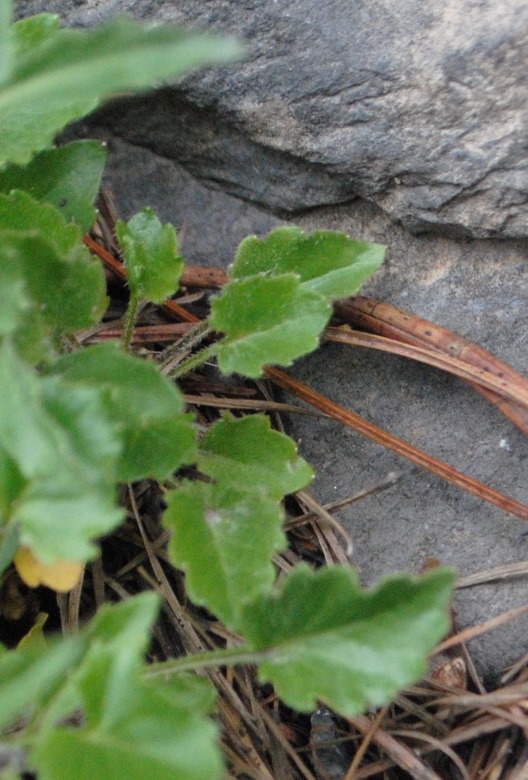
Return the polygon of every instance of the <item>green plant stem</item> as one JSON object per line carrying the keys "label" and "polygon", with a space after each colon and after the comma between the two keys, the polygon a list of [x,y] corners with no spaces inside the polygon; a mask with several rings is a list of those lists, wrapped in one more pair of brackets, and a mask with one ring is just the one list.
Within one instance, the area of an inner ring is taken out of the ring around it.
{"label": "green plant stem", "polygon": [[122,345],[125,351],[129,352],[134,328],[138,312],[140,300],[138,296],[131,295],[125,317],[125,324]]}
{"label": "green plant stem", "polygon": [[200,367],[211,358],[216,357],[218,345],[215,343],[203,349],[182,362],[170,371],[169,375],[172,379],[176,379]]}
{"label": "green plant stem", "polygon": [[171,661],[151,665],[144,675],[145,680],[168,674],[179,673],[214,668],[221,666],[232,666],[242,664],[256,664],[264,660],[269,654],[269,650],[263,651],[252,651],[246,645],[236,648],[228,648],[190,655]]}

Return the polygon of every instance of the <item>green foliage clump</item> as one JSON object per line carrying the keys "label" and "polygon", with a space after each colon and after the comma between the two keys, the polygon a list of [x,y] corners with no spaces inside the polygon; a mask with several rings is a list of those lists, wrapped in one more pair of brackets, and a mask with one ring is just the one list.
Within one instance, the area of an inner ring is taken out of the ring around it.
{"label": "green foliage clump", "polygon": [[[239,646],[148,667],[143,660],[159,601],[151,592],[102,609],[77,635],[35,642],[0,653],[0,726],[4,743],[44,780],[140,779],[209,780],[223,776],[211,685],[187,671],[246,662],[257,664],[261,680],[271,682],[288,705],[307,712],[320,700],[347,716],[382,703],[425,671],[425,657],[446,629],[452,574],[442,569],[419,578],[401,575],[389,578],[370,591],[363,591],[351,569],[341,566],[315,571],[300,565],[276,584],[272,556],[285,547],[283,497],[308,485],[314,475],[289,438],[271,429],[267,419],[257,415],[235,420],[227,414],[200,439],[179,389],[155,365],[127,352],[136,312],[143,301],[159,303],[176,290],[183,266],[175,230],[147,208],[116,229],[128,269],[131,299],[125,343],[76,348],[75,335],[99,323],[106,306],[104,270],[83,246],[82,237],[95,218],[94,206],[105,160],[104,146],[92,140],[52,147],[55,134],[117,91],[146,89],[159,80],[184,73],[194,66],[227,61],[241,52],[236,42],[165,26],[147,29],[120,18],[91,31],[60,30],[57,18],[46,13],[9,26],[9,2],[0,0],[0,569],[4,572],[13,560],[26,575],[63,591],[97,552],[97,539],[115,529],[124,516],[117,500],[118,483],[149,479],[170,482],[163,522],[172,533],[168,549],[171,563],[185,571],[189,595],[240,635]],[[383,260],[383,248],[324,231],[305,236],[298,228],[280,228],[263,240],[251,237],[241,243],[226,287],[214,300],[208,325],[222,336],[197,359],[216,358],[221,371],[259,377],[268,363],[287,365],[316,347],[335,298],[354,294]],[[205,479],[195,482],[173,476],[184,465],[197,467]]]}

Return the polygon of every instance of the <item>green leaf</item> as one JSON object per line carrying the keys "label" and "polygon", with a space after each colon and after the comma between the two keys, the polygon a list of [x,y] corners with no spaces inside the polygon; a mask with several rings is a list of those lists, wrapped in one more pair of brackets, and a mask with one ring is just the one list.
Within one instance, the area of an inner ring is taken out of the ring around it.
{"label": "green leaf", "polygon": [[339,566],[321,569],[314,573],[302,564],[285,577],[280,593],[263,596],[244,610],[239,628],[257,650],[269,650],[259,669],[260,680],[271,682],[288,705],[300,711],[315,709],[318,699],[345,716],[363,712],[367,706],[381,706],[401,688],[410,684],[425,673],[427,655],[448,629],[448,604],[454,578],[449,570],[437,570],[418,578],[402,575],[389,577],[372,590],[362,591],[353,570]]}
{"label": "green leaf", "polygon": [[53,368],[53,372],[61,374],[69,383],[79,383],[97,388],[103,393],[110,416],[120,427],[124,445],[118,468],[118,478],[123,481],[133,481],[150,476],[161,480],[166,478],[182,465],[194,461],[196,454],[195,437],[191,415],[182,413],[184,406],[183,397],[174,384],[160,374],[155,365],[126,354],[114,344],[100,344],[83,349],[62,358]]}
{"label": "green leaf", "polygon": [[27,294],[21,268],[15,263],[9,261],[9,254],[13,258],[14,252],[10,253],[5,245],[0,251],[0,256],[5,261],[0,264],[0,335],[7,335],[15,332],[20,325],[31,306],[30,298]]}
{"label": "green leaf", "polygon": [[[221,776],[221,761],[216,743],[217,729],[204,715],[210,710],[212,701],[211,686],[204,687],[204,681],[193,681],[186,677],[181,680],[145,682],[140,678],[144,666],[141,661],[149,636],[148,629],[154,618],[158,600],[148,592],[112,608],[106,607],[83,634],[86,654],[78,668],[66,681],[62,701],[55,702],[46,719],[46,727],[37,739],[37,744],[31,755],[40,777],[46,780],[58,780],[126,777],[132,780],[148,777],[170,780],[207,780]],[[61,727],[51,729],[50,724],[73,703],[82,708],[86,722],[81,728]]]}
{"label": "green leaf", "polygon": [[0,174],[0,192],[7,194],[13,189],[24,190],[37,200],[47,202],[59,209],[66,220],[75,222],[83,233],[89,230],[96,216],[93,204],[97,196],[107,155],[105,147],[102,143],[92,140],[75,141],[62,147],[45,150],[32,159],[26,166],[8,165]]}
{"label": "green leaf", "polygon": [[81,235],[78,226],[67,223],[62,215],[51,205],[38,202],[25,193],[14,191],[7,195],[0,194],[0,271],[2,310],[0,317],[0,333],[14,333],[18,346],[29,361],[38,362],[50,353],[51,346],[64,336],[98,322],[106,306],[105,279],[101,263],[92,257],[80,242]]}
{"label": "green leaf", "polygon": [[0,444],[0,519],[2,525],[8,521],[10,517],[14,503],[21,495],[26,485],[26,481],[16,463]]}
{"label": "green leaf", "polygon": [[[10,525],[3,527],[0,536],[0,576],[3,575],[6,570],[11,564],[19,546],[19,541],[18,528],[14,525]],[[3,473],[0,478],[4,479]]]}
{"label": "green leaf", "polygon": [[230,60],[240,54],[241,47],[231,39],[184,32],[168,25],[145,28],[125,19],[114,19],[93,30],[57,29],[57,19],[47,13],[13,24],[12,33],[18,55],[10,78],[0,93],[0,168],[7,162],[26,164],[33,154],[49,146],[57,132],[70,122],[91,112],[101,100],[119,92],[149,88],[164,78],[178,76],[200,65]]}
{"label": "green leaf", "polygon": [[165,496],[169,506],[163,517],[163,524],[173,532],[168,548],[171,559],[175,565],[185,570],[188,592],[195,603],[204,605],[229,625],[235,628],[242,606],[270,588],[275,578],[271,559],[274,552],[285,547],[285,538],[281,528],[283,513],[279,503],[257,489],[250,493],[198,482],[187,482]]}
{"label": "green leaf", "polygon": [[9,27],[11,19],[12,7],[12,2],[9,0],[0,0],[0,88],[4,81],[8,78],[11,66],[11,58],[12,54],[10,42],[10,34]]}
{"label": "green leaf", "polygon": [[322,295],[302,288],[298,276],[290,272],[274,277],[258,276],[232,281],[225,286],[221,294],[213,301],[211,309],[211,327],[226,334],[217,347],[218,366],[226,374],[237,372],[252,378],[260,376],[266,364],[290,365],[294,359],[313,350],[318,346],[320,334],[331,316],[331,307]]}
{"label": "green leaf", "polygon": [[299,227],[282,227],[271,232],[262,240],[255,236],[247,237],[239,246],[234,263],[230,270],[231,279],[241,279],[260,273],[270,273],[274,275],[293,272],[300,276],[302,287],[318,292],[330,299],[335,299],[355,295],[363,284],[382,264],[385,253],[385,246],[353,240],[343,233],[332,231],[318,231],[306,236]]}
{"label": "green leaf", "polygon": [[82,642],[77,637],[51,643],[47,646],[35,645],[22,650],[12,650],[0,654],[0,696],[2,700],[0,711],[0,729],[4,729],[13,723],[15,719],[25,714],[29,715],[38,709],[63,686],[73,665],[77,662],[82,652]]}
{"label": "green leaf", "polygon": [[147,300],[159,304],[178,290],[179,279],[183,269],[183,259],[179,255],[175,228],[171,224],[162,225],[152,209],[145,208],[126,223],[120,220],[116,223],[116,234],[122,248],[128,272],[128,283],[132,296],[142,300]]}
{"label": "green leaf", "polygon": [[[44,780],[92,780],[95,776],[105,780],[124,777],[128,780],[143,780],[148,777],[164,780],[213,780],[224,776],[220,752],[217,745],[217,729],[211,721],[198,714],[182,709],[177,696],[172,697],[160,687],[153,689],[132,679],[126,682],[128,707],[121,722],[109,728],[97,721],[89,709],[87,725],[80,729],[57,729],[33,751],[32,758],[38,770],[38,776]],[[106,669],[102,663],[88,670],[82,684],[82,691],[87,698],[112,682],[105,675]]]}
{"label": "green leaf", "polygon": [[[83,659],[89,656],[92,648],[103,648],[114,656],[117,665],[122,661],[127,669],[137,670],[143,653],[149,640],[149,628],[154,620],[158,607],[158,601],[154,594],[146,593],[115,605],[105,605],[83,631],[76,635],[65,638],[52,637],[46,644],[0,653],[0,697],[3,703],[0,709],[0,728],[4,728],[17,717],[33,714],[51,703],[51,707],[41,717],[43,732],[47,734],[55,726],[58,719],[70,714],[83,703],[78,689],[77,670],[82,674]],[[119,704],[118,691],[109,686],[105,700],[110,711]]]}
{"label": "green leaf", "polygon": [[23,492],[12,507],[11,522],[19,524],[20,543],[29,547],[43,563],[52,563],[58,559],[83,560],[93,556],[95,550],[92,540],[114,527],[121,520],[122,512],[115,504],[115,483],[117,464],[121,449],[121,442],[99,392],[91,387],[73,387],[56,378],[42,379],[34,375],[17,356],[8,340],[0,348],[0,439],[5,450],[26,482]]}
{"label": "green leaf", "polygon": [[226,414],[217,422],[211,426],[201,442],[198,457],[198,463],[200,470],[224,485],[230,485],[239,490],[250,491],[261,489],[272,498],[279,499],[304,487],[312,481],[314,475],[312,469],[297,453],[297,446],[291,438],[271,429],[269,418],[263,415],[254,415],[236,419],[231,414]]}

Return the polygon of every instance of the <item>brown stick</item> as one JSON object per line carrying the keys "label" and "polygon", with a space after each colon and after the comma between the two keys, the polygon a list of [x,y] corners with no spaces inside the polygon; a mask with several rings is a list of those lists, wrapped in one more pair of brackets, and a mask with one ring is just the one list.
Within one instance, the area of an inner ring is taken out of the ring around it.
{"label": "brown stick", "polygon": [[386,432],[289,376],[277,368],[268,366],[265,373],[266,377],[302,400],[330,416],[335,420],[367,437],[399,455],[406,457],[410,461],[456,485],[487,502],[528,521],[528,506],[521,503],[505,495],[456,470],[452,467]]}
{"label": "brown stick", "polygon": [[[487,351],[456,334],[429,321],[417,317],[388,304],[369,298],[358,296],[354,298],[336,302],[334,306],[336,313],[346,322],[397,341],[435,349],[459,359],[496,377],[508,386],[514,395],[528,392],[528,380],[508,365]],[[465,380],[475,390],[493,404],[521,430],[528,435],[528,409],[524,404],[505,398],[500,394],[473,382]]]}

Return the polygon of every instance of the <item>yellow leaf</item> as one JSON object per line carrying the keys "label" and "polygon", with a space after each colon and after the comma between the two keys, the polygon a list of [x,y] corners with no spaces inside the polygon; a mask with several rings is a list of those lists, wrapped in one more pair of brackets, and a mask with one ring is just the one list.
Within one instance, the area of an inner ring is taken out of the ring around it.
{"label": "yellow leaf", "polygon": [[34,588],[43,585],[59,592],[68,592],[77,585],[81,578],[84,566],[83,562],[58,560],[51,564],[46,564],[37,559],[29,547],[21,546],[14,557],[14,564],[22,580],[29,586]]}
{"label": "yellow leaf", "polygon": [[44,640],[43,628],[49,616],[47,613],[39,612],[34,624],[31,628],[22,638],[17,645],[17,649],[22,649],[32,645],[39,641]]}

